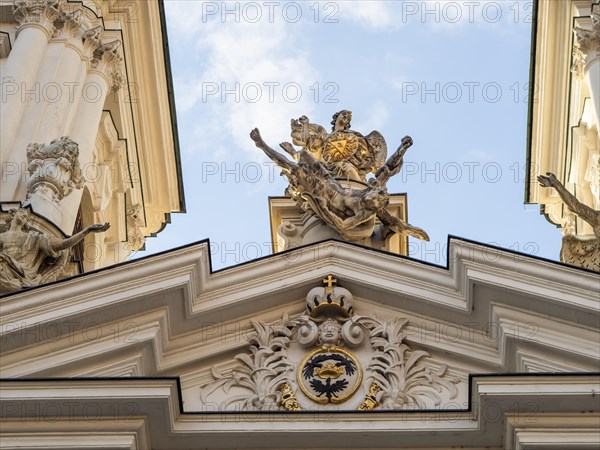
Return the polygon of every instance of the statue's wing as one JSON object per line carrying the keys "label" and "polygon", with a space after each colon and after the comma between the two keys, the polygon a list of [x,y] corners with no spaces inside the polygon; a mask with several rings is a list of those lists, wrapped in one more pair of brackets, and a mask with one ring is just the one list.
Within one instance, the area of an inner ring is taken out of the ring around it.
{"label": "statue's wing", "polygon": [[375,130],[365,136],[365,137],[372,153],[374,164],[374,170],[380,167],[386,162],[387,154],[387,145],[385,140],[383,136],[377,131]]}
{"label": "statue's wing", "polygon": [[385,209],[381,209],[383,210],[378,211],[377,216],[385,227],[390,230],[397,233],[409,235],[421,240],[428,241],[430,240],[428,234],[422,229],[411,225],[394,216],[388,211]]}

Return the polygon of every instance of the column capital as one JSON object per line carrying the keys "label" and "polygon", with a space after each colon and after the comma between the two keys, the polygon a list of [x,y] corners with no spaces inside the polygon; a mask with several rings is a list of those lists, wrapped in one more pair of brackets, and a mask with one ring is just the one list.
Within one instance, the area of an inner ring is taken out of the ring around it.
{"label": "column capital", "polygon": [[600,10],[592,10],[591,14],[592,22],[592,28],[588,29],[579,27],[574,27],[574,37],[573,60],[572,71],[579,79],[583,79],[585,75],[586,66],[593,61],[600,58]]}
{"label": "column capital", "polygon": [[82,19],[83,13],[81,9],[76,9],[75,11],[69,12],[60,11],[60,16],[54,21],[55,28],[53,33],[53,37],[56,38],[63,36],[70,38],[74,37],[82,27]]}
{"label": "column capital", "polygon": [[91,61],[91,68],[99,71],[108,77],[110,86],[113,91],[117,91],[122,87],[123,81],[123,76],[121,70],[123,59],[119,53],[119,49],[122,45],[121,39],[117,39],[107,42],[103,42],[98,39],[99,45],[94,49]]}
{"label": "column capital", "polygon": [[49,40],[56,30],[55,23],[62,13],[62,9],[67,0],[14,0],[13,7],[13,16],[19,25],[17,33],[23,28],[29,26],[37,27],[43,30],[47,35]]}

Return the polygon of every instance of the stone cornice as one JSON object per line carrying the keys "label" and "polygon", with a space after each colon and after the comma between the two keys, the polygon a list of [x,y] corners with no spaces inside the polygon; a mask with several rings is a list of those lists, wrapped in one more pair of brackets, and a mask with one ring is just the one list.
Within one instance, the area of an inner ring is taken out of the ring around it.
{"label": "stone cornice", "polygon": [[324,448],[347,448],[354,446],[373,448],[413,448],[427,442],[428,448],[447,448],[451,446],[464,446],[514,449],[532,433],[542,433],[550,443],[566,448],[585,437],[589,448],[600,443],[596,425],[600,417],[595,393],[600,379],[598,374],[504,374],[469,377],[470,397],[464,404],[440,405],[439,409],[427,411],[348,412],[344,411],[274,412],[253,413],[249,412],[216,413],[188,410],[183,406],[178,378],[131,378],[3,380],[0,384],[0,406],[3,412],[3,431],[13,443],[32,436],[38,439],[51,431],[68,439],[76,432],[93,432],[97,439],[106,439],[118,433],[124,435],[131,434],[137,438],[137,446],[125,446],[116,448],[169,448],[174,450],[196,448],[199,441],[207,448],[229,448],[243,446],[250,448],[264,447],[265,441],[275,448],[296,448],[302,439],[318,434],[318,444]]}

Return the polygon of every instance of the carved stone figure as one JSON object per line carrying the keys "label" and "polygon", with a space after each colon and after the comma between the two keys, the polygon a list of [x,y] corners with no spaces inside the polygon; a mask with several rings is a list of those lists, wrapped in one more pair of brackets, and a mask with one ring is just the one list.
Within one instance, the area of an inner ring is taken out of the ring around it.
{"label": "carved stone figure", "polygon": [[[379,320],[375,317],[353,316],[352,293],[341,287],[332,285],[338,281],[330,275],[322,281],[328,286],[312,288],[306,298],[306,312],[296,318],[288,318],[287,314],[277,323],[252,323],[254,332],[249,341],[249,351],[236,355],[237,366],[227,374],[212,367],[213,380],[202,387],[200,396],[204,402],[212,407],[216,404],[227,410],[266,410],[281,409],[291,411],[314,408],[320,405],[333,406],[353,402],[355,409],[370,410],[377,407],[385,409],[420,409],[430,405],[440,405],[443,399],[453,399],[457,394],[456,379],[447,375],[447,367],[439,364],[435,370],[428,363],[429,355],[426,351],[412,349],[404,342],[406,319]],[[364,389],[364,398],[353,398],[361,385]],[[364,370],[359,360],[360,354],[365,362],[371,360]]]}
{"label": "carved stone figure", "polygon": [[322,126],[315,124],[311,124],[306,116],[291,121],[292,137],[293,143],[310,152],[315,158],[324,162],[326,167],[335,178],[344,178],[366,182],[366,174],[373,173],[384,163],[387,155],[387,147],[383,137],[378,131],[373,131],[367,136],[350,129],[352,115],[351,111],[343,110],[333,115],[332,126],[332,132],[328,134]]}
{"label": "carved stone figure", "polygon": [[572,235],[567,235],[563,237],[561,253],[561,261],[570,264],[600,272],[600,210],[596,210],[580,202],[574,195],[570,193],[560,181],[551,173],[547,173],[546,176],[538,176],[538,180],[541,186],[554,188],[569,209],[592,227],[595,237],[593,240],[584,240]]}
{"label": "carved stone figure", "polygon": [[131,244],[133,249],[137,251],[145,244],[145,237],[139,229],[144,226],[144,213],[141,204],[136,204],[126,210],[127,224],[128,240]]}
{"label": "carved stone figure", "polygon": [[22,208],[9,211],[8,219],[4,227],[0,227],[0,294],[14,291],[26,287],[33,286],[57,280],[62,274],[69,260],[69,248],[77,244],[89,233],[106,231],[109,227],[109,223],[92,225],[69,238],[61,239],[35,230],[29,226],[30,218],[28,211]]}
{"label": "carved stone figure", "polygon": [[73,189],[79,189],[83,187],[84,182],[79,164],[79,149],[77,143],[65,136],[54,140],[48,145],[32,143],[27,148],[27,155],[29,178],[27,185],[27,199],[36,194],[56,203],[71,193]]}
{"label": "carved stone figure", "polygon": [[[386,186],[387,181],[401,170],[404,152],[412,145],[412,139],[407,136],[393,155],[386,162],[387,148],[382,135],[374,131],[365,137],[350,129],[351,112],[342,110],[334,115],[332,134],[327,134],[323,127],[309,123],[305,115],[297,121],[292,120],[292,140],[304,148],[297,152],[290,142],[280,143],[281,148],[293,157],[293,161],[269,147],[262,138],[258,129],[254,129],[250,135],[255,144],[259,148],[282,169],[289,182],[286,193],[293,198],[302,211],[318,217],[326,224],[339,233],[342,238],[351,241],[360,241],[373,235],[376,230],[376,217],[381,223],[381,236],[386,237],[394,233],[406,234],[424,240],[430,240],[426,232],[395,217],[387,211],[389,196]],[[345,187],[338,178],[356,181],[360,187]],[[374,177],[367,181],[365,175],[373,172]]]}

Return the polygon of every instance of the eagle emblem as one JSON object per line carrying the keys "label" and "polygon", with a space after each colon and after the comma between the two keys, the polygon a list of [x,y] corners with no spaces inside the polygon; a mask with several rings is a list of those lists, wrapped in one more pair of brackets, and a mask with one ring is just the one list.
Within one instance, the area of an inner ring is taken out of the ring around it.
{"label": "eagle emblem", "polygon": [[335,404],[344,402],[356,392],[362,380],[362,373],[358,360],[346,350],[336,346],[332,347],[321,347],[314,350],[307,355],[299,366],[297,377],[299,386],[305,395],[314,401],[323,404],[331,403]]}

